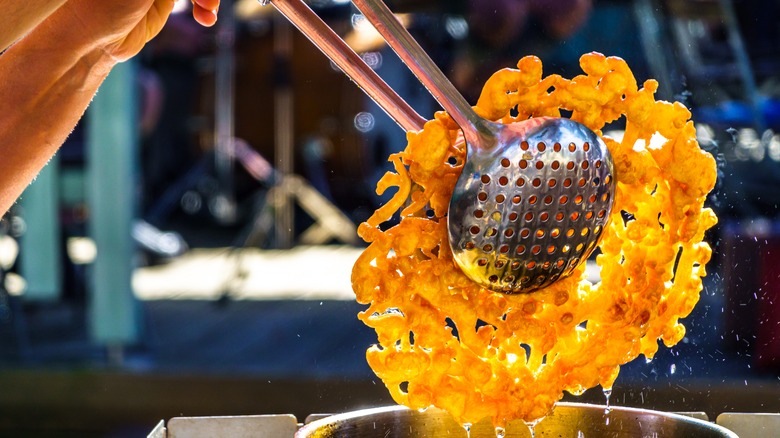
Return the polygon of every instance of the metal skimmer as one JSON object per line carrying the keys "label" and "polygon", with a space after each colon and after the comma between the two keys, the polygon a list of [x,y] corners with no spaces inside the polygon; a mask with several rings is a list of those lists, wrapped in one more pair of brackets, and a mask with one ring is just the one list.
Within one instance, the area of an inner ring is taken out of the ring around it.
{"label": "metal skimmer", "polygon": [[569,273],[587,258],[596,246],[610,215],[614,197],[614,170],[610,154],[602,140],[585,126],[565,118],[536,118],[504,125],[480,118],[381,0],[352,0],[355,4],[406,64],[462,129],[468,150],[466,164],[454,190],[448,214],[449,240],[456,261],[466,275],[482,286],[507,293],[528,292],[548,285]]}
{"label": "metal skimmer", "polygon": [[450,202],[448,222],[450,244],[455,258],[465,274],[485,287],[506,292],[528,292],[548,285],[568,274],[588,257],[595,248],[610,216],[614,195],[614,169],[611,157],[602,139],[583,125],[565,118],[539,118],[508,126],[524,128],[520,135],[511,135],[501,147],[478,153],[470,153]]}

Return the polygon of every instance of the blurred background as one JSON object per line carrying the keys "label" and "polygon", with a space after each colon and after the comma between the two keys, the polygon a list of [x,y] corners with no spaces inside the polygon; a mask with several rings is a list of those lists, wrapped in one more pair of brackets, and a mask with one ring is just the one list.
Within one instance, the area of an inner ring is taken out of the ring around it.
{"label": "blurred background", "polygon": [[[356,226],[384,201],[373,193],[375,183],[388,168],[386,156],[405,147],[405,134],[274,9],[251,0],[224,0],[218,25],[208,30],[195,25],[183,0],[160,35],[134,60],[116,68],[61,151],[0,224],[0,436],[145,436],[159,420],[180,416],[269,414],[338,412],[393,403],[365,362],[364,353],[376,336],[359,321],[349,279],[351,267],[363,246],[355,236]],[[530,53],[543,59],[545,74],[578,75],[580,55],[594,50],[626,59],[640,83],[651,77],[661,82],[657,98],[681,101],[692,109],[701,146],[717,157],[720,179],[708,202],[721,219],[708,238],[715,252],[699,305],[684,322],[689,333],[677,347],[660,350],[653,362],[636,361],[624,366],[611,397],[612,404],[675,411],[780,412],[780,4],[772,0],[398,0],[388,3],[471,103],[490,74]],[[420,113],[429,118],[438,107],[346,0],[312,0],[309,5]],[[604,403],[598,387],[577,400]]]}

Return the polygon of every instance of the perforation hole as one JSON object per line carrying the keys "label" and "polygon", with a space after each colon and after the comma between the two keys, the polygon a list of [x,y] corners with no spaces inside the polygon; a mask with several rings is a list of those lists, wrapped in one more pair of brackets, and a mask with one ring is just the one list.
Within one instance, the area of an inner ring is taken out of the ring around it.
{"label": "perforation hole", "polygon": [[502,280],[508,283],[513,283],[515,279],[515,277],[511,275],[506,277]]}
{"label": "perforation hole", "polygon": [[563,182],[564,187],[568,188],[571,187],[571,186],[573,182],[571,178],[565,178]]}
{"label": "perforation hole", "polygon": [[496,203],[500,204],[504,202],[505,200],[505,195],[501,194],[498,194],[495,199]]}
{"label": "perforation hole", "polygon": [[531,205],[535,205],[538,201],[538,197],[535,195],[533,195],[529,197],[528,202]]}
{"label": "perforation hole", "polygon": [[574,202],[577,206],[578,205],[582,204],[583,200],[584,200],[583,197],[584,196],[579,195],[575,196],[574,201]]}
{"label": "perforation hole", "polygon": [[505,237],[510,238],[514,235],[514,230],[510,228],[506,230],[505,231],[504,233]]}
{"label": "perforation hole", "polygon": [[589,163],[586,159],[585,161],[583,161],[581,165],[582,169],[587,170],[589,167]]}
{"label": "perforation hole", "polygon": [[569,265],[571,268],[575,267],[579,264],[580,260],[579,258],[574,258],[570,261]]}
{"label": "perforation hole", "polygon": [[586,141],[583,145],[583,150],[587,152],[588,151],[590,150],[590,144],[587,142]]}
{"label": "perforation hole", "polygon": [[594,233],[595,235],[599,235],[600,234],[602,230],[602,226],[601,225],[597,225],[594,229]]}
{"label": "perforation hole", "polygon": [[483,202],[486,201],[488,196],[487,193],[483,192],[480,192],[478,195],[478,200]]}
{"label": "perforation hole", "polygon": [[590,196],[589,199],[588,199],[590,203],[593,203],[597,201],[597,196],[594,194]]}
{"label": "perforation hole", "polygon": [[501,269],[506,263],[506,261],[504,260],[497,260],[494,264],[496,268]]}
{"label": "perforation hole", "polygon": [[508,178],[505,176],[501,176],[499,179],[499,184],[502,186],[504,186],[508,184]]}
{"label": "perforation hole", "polygon": [[586,220],[590,220],[593,219],[594,215],[594,212],[592,211],[587,211],[585,215]]}
{"label": "perforation hole", "polygon": [[525,228],[521,230],[520,234],[522,238],[526,238],[530,236],[530,230],[526,228]]}
{"label": "perforation hole", "polygon": [[580,233],[582,237],[586,237],[590,232],[590,229],[586,227],[582,229]]}
{"label": "perforation hole", "polygon": [[526,247],[523,245],[518,245],[516,248],[516,254],[521,255],[525,253],[526,251]]}
{"label": "perforation hole", "polygon": [[562,250],[563,253],[568,253],[570,251],[571,247],[570,245],[566,244],[567,245],[563,245],[561,250]]}
{"label": "perforation hole", "polygon": [[544,202],[547,206],[548,205],[552,204],[553,200],[553,197],[550,195],[548,195],[544,198]]}
{"label": "perforation hole", "polygon": [[594,164],[597,169],[600,168],[601,168],[602,164],[603,164],[602,160],[597,160]]}
{"label": "perforation hole", "polygon": [[518,217],[518,213],[514,212],[513,212],[508,216],[509,220],[513,222],[517,220],[519,216]]}
{"label": "perforation hole", "polygon": [[568,196],[564,195],[559,198],[559,203],[562,205],[566,204],[568,201]]}
{"label": "perforation hole", "polygon": [[553,254],[556,250],[556,246],[554,245],[549,245],[547,248],[547,253],[549,254]]}
{"label": "perforation hole", "polygon": [[554,228],[551,232],[550,234],[552,238],[556,238],[560,236],[560,229],[556,228]]}
{"label": "perforation hole", "polygon": [[474,216],[477,218],[481,218],[483,217],[485,212],[482,210],[479,209],[474,211]]}
{"label": "perforation hole", "polygon": [[464,249],[468,250],[472,250],[475,248],[475,244],[473,242],[469,241],[470,242],[467,242],[463,245]]}
{"label": "perforation hole", "polygon": [[609,185],[612,179],[611,175],[607,175],[604,180],[604,183],[608,185],[608,183]]}
{"label": "perforation hole", "polygon": [[493,245],[489,244],[485,244],[487,245],[484,245],[482,249],[483,249],[484,252],[489,253],[493,251]]}
{"label": "perforation hole", "polygon": [[557,186],[557,180],[555,179],[551,179],[549,180],[548,181],[548,187],[553,188]]}
{"label": "perforation hole", "polygon": [[576,166],[574,162],[572,161],[570,161],[566,164],[566,168],[569,170],[573,170]]}
{"label": "perforation hole", "polygon": [[560,152],[561,150],[561,144],[556,142],[553,147],[553,150],[556,152]]}
{"label": "perforation hole", "polygon": [[578,220],[580,216],[580,212],[573,212],[570,216],[570,218],[573,222],[574,221]]}
{"label": "perforation hole", "polygon": [[533,187],[535,187],[537,188],[541,186],[541,179],[539,178],[534,178],[532,182]]}
{"label": "perforation hole", "polygon": [[[542,264],[542,269],[547,270],[552,266],[552,263],[548,261],[547,261]],[[543,282],[545,277],[544,276],[540,276],[541,281]]]}
{"label": "perforation hole", "polygon": [[487,259],[483,258],[479,258],[477,262],[479,266],[483,267],[487,265],[488,262]]}
{"label": "perforation hole", "polygon": [[527,160],[521,160],[519,163],[519,167],[522,169],[526,169],[528,167],[528,163]]}
{"label": "perforation hole", "polygon": [[541,143],[538,143],[537,148],[539,152],[544,152],[546,150],[546,146],[543,142],[539,142]]}
{"label": "perforation hole", "polygon": [[521,263],[517,261],[513,261],[515,262],[512,262],[510,267],[511,267],[512,270],[517,270],[520,268],[521,264]]}
{"label": "perforation hole", "polygon": [[575,143],[570,143],[568,147],[568,149],[570,152],[574,152],[576,151],[576,147]]}
{"label": "perforation hole", "polygon": [[545,212],[542,212],[539,216],[540,221],[542,222],[546,222],[549,218],[549,213]]}
{"label": "perforation hole", "polygon": [[542,229],[538,229],[535,234],[537,238],[543,238],[546,234],[546,232]]}
{"label": "perforation hole", "polygon": [[573,237],[575,234],[575,230],[572,228],[571,228],[567,230],[566,235],[568,237]]}
{"label": "perforation hole", "polygon": [[537,161],[535,164],[536,169],[539,170],[543,169],[544,165],[544,162],[540,161]]}
{"label": "perforation hole", "polygon": [[561,221],[564,219],[565,215],[563,212],[558,212],[555,217],[556,221],[560,222]]}
{"label": "perforation hole", "polygon": [[606,214],[606,210],[602,209],[604,210],[599,211],[598,216],[599,219],[604,218]]}
{"label": "perforation hole", "polygon": [[556,267],[559,269],[564,267],[565,263],[566,262],[562,259],[558,259],[556,262]]}
{"label": "perforation hole", "polygon": [[492,283],[496,283],[498,280],[498,276],[496,275],[492,275],[489,277],[489,281]]}
{"label": "perforation hole", "polygon": [[608,201],[609,197],[609,193],[604,193],[602,196],[602,202],[604,202]]}
{"label": "perforation hole", "polygon": [[521,177],[516,181],[516,185],[519,187],[523,187],[525,184],[526,183],[524,179]]}
{"label": "perforation hole", "polygon": [[522,150],[527,151],[529,147],[529,145],[527,141],[523,141],[520,146]]}
{"label": "perforation hole", "polygon": [[485,174],[483,175],[482,175],[480,179],[483,184],[489,184],[491,180],[490,176]]}
{"label": "perforation hole", "polygon": [[510,166],[510,160],[507,158],[502,158],[501,163],[502,166],[506,168]]}
{"label": "perforation hole", "polygon": [[527,212],[524,216],[524,220],[528,222],[532,221],[534,217],[533,213],[531,212]]}
{"label": "perforation hole", "polygon": [[581,187],[585,187],[586,183],[587,183],[585,178],[581,178],[578,182],[578,186]]}
{"label": "perforation hole", "polygon": [[534,269],[536,266],[536,262],[534,261],[528,261],[530,262],[526,263],[526,268],[529,269]]}
{"label": "perforation hole", "polygon": [[579,243],[575,248],[575,251],[579,253],[580,252],[583,250],[584,246],[584,244],[583,243]]}
{"label": "perforation hole", "polygon": [[475,235],[479,234],[480,230],[480,227],[475,225],[471,227],[470,228],[470,233],[474,235]]}
{"label": "perforation hole", "polygon": [[598,177],[594,177],[592,181],[592,185],[595,187],[599,185],[600,181],[600,178]]}
{"label": "perforation hole", "polygon": [[558,170],[560,167],[560,162],[556,160],[551,163],[551,168],[554,170]]}
{"label": "perforation hole", "polygon": [[522,199],[520,195],[515,195],[514,197],[513,195],[512,202],[514,204],[520,204]]}
{"label": "perforation hole", "polygon": [[485,237],[492,237],[496,235],[497,233],[497,229],[495,228],[489,228],[485,233]]}

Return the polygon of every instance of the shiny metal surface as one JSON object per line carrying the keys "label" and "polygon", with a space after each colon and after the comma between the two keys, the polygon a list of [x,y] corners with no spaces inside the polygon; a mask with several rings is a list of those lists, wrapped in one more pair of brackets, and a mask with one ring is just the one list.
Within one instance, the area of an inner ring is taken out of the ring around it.
{"label": "shiny metal surface", "polygon": [[614,178],[611,155],[597,135],[581,124],[562,118],[534,118],[510,124],[495,123],[479,116],[381,0],[353,0],[354,3],[463,131],[468,151],[467,161],[453,193],[448,214],[449,239],[456,261],[466,275],[481,286],[504,293],[524,293],[546,286],[567,275],[588,256],[595,247],[608,218],[614,199]]}
{"label": "shiny metal surface", "polygon": [[[615,407],[607,414],[604,406],[572,403],[559,403],[552,414],[534,426],[534,438],[560,437],[583,438],[640,438],[644,437],[683,438],[737,438],[736,434],[720,426],[704,421],[678,415],[641,409]],[[296,433],[296,438],[318,437],[363,438],[441,437],[496,438],[496,432],[490,423],[485,421],[473,425],[470,435],[445,412],[431,408],[422,413],[404,407],[395,406],[357,411],[333,416],[307,424]],[[520,421],[510,422],[506,430],[505,438],[525,438],[531,436],[528,426]]]}
{"label": "shiny metal surface", "polygon": [[270,3],[297,28],[354,82],[381,108],[400,126],[407,131],[417,131],[422,129],[425,121],[414,109],[393,90],[345,42],[301,0],[266,0],[262,4]]}
{"label": "shiny metal surface", "polygon": [[499,131],[501,147],[479,153],[470,154],[455,188],[449,209],[449,240],[455,259],[467,275],[484,286],[506,292],[527,292],[549,285],[585,261],[596,246],[610,216],[615,190],[613,162],[604,142],[588,128],[569,119],[555,118],[539,118],[509,125]]}

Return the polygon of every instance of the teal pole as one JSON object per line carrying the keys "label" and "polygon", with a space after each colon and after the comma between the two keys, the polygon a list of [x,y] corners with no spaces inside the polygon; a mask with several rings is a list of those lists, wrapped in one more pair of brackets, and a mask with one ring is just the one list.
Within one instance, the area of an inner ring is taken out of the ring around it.
{"label": "teal pole", "polygon": [[34,181],[25,191],[19,201],[21,216],[25,223],[26,229],[20,240],[19,265],[19,273],[25,280],[27,285],[23,298],[28,301],[37,301],[52,302],[58,300],[61,292],[63,272],[60,225],[58,212],[59,200],[58,182],[59,178],[58,159],[55,157],[47,164]]}
{"label": "teal pole", "polygon": [[97,255],[89,276],[89,306],[88,313],[90,333],[93,341],[106,345],[112,360],[121,361],[122,346],[136,341],[139,335],[138,320],[138,304],[132,291],[132,276],[135,247],[131,235],[131,225],[137,209],[137,168],[139,135],[137,118],[136,65],[132,60],[116,66],[102,85],[87,113],[87,144],[88,162],[87,193],[90,215],[89,230],[97,248]]}

